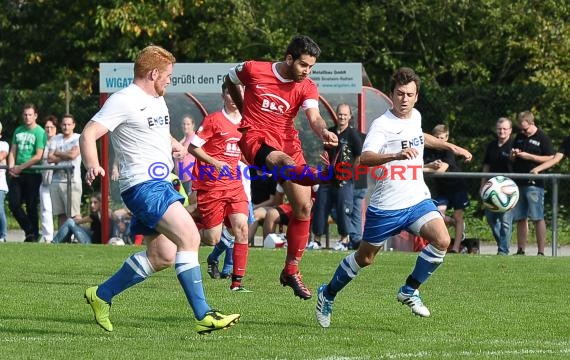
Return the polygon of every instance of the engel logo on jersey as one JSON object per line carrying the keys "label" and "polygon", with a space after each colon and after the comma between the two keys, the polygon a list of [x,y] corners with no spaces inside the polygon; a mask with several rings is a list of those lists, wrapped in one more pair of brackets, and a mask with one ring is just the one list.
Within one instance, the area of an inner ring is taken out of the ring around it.
{"label": "engel logo on jersey", "polygon": [[164,116],[160,116],[156,118],[150,117],[147,118],[149,128],[158,127],[165,127],[170,125],[170,119],[168,115]]}
{"label": "engel logo on jersey", "polygon": [[423,136],[419,136],[419,137],[411,139],[412,140],[403,140],[401,143],[402,149],[410,148],[412,147],[416,147],[420,146],[424,144],[424,140]]}
{"label": "engel logo on jersey", "polygon": [[278,96],[271,94],[266,93],[260,95],[267,97],[263,99],[261,107],[262,111],[271,112],[276,112],[282,114],[288,111],[291,105],[284,99]]}

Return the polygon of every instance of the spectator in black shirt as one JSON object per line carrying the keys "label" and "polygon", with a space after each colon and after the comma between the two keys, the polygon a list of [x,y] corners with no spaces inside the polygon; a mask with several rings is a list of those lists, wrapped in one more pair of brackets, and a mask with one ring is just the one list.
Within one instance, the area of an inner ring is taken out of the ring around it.
{"label": "spectator in black shirt", "polygon": [[[530,179],[516,179],[520,194],[519,200],[513,211],[513,221],[517,222],[517,242],[518,246],[517,255],[524,255],[528,236],[528,219],[534,222],[537,241],[538,255],[543,255],[546,241],[546,226],[544,218],[544,182]],[[534,116],[530,111],[523,111],[518,116],[518,122],[520,133],[515,137],[510,157],[514,173],[531,173],[536,167],[553,158],[554,151],[550,137],[536,126]]]}
{"label": "spectator in black shirt", "polygon": [[[511,138],[512,130],[512,122],[509,118],[501,117],[496,124],[496,131],[497,139],[490,142],[487,146],[484,159],[482,171],[485,172],[500,173],[504,174],[512,172],[509,160],[513,142]],[[504,212],[493,212],[485,208],[485,215],[498,247],[497,255],[508,255],[512,232],[513,213],[512,210]],[[487,179],[483,178],[481,182],[481,187],[485,184]]]}
{"label": "spectator in black shirt", "polygon": [[337,171],[339,166],[352,175],[347,176],[336,176],[332,184],[319,187],[314,207],[312,227],[315,241],[320,243],[321,236],[325,234],[328,217],[332,209],[336,210],[336,221],[340,239],[334,250],[347,251],[350,245],[350,234],[354,232],[352,222],[352,213],[354,205],[354,180],[352,176],[355,165],[358,164],[362,149],[362,138],[357,130],[348,126],[353,115],[349,104],[339,104],[336,111],[337,119],[337,124],[327,130],[335,133],[338,138],[338,147],[325,147],[327,156],[334,168],[335,175],[338,175]]}

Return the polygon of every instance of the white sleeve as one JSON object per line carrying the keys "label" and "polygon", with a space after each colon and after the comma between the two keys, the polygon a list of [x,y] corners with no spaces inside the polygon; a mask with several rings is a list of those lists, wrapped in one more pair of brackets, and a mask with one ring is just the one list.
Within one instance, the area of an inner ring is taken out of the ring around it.
{"label": "white sleeve", "polygon": [[61,134],[58,134],[53,137],[52,141],[50,141],[49,145],[48,152],[55,151],[57,148],[58,142],[59,144],[59,139],[61,138]]}
{"label": "white sleeve", "polygon": [[380,117],[379,119],[374,120],[367,134],[362,148],[362,152],[369,151],[375,153],[380,153],[380,151],[384,145],[386,141],[385,136],[381,128]]}
{"label": "white sleeve", "polygon": [[128,118],[128,110],[130,103],[124,99],[124,95],[119,93],[115,93],[109,97],[100,110],[93,116],[92,120],[102,125],[112,132],[114,129]]}

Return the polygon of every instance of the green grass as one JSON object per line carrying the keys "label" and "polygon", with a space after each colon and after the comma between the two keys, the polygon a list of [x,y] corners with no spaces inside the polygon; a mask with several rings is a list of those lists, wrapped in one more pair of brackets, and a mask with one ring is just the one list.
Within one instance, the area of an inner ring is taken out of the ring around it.
{"label": "green grass", "polygon": [[[253,293],[230,293],[226,280],[210,280],[202,266],[207,297],[213,307],[242,314],[242,320],[234,328],[202,336],[193,331],[194,319],[172,269],[164,271],[115,298],[111,315],[116,330],[108,334],[94,323],[90,309],[82,297],[85,287],[103,282],[136,248],[128,247],[8,243],[0,245],[3,272],[0,289],[0,359],[347,359],[406,359],[415,358],[438,359],[558,359],[570,357],[570,341],[568,335],[570,312],[567,299],[567,275],[570,271],[568,258],[474,256],[448,256],[445,263],[422,289],[423,297],[433,316],[426,319],[412,316],[409,309],[395,301],[396,291],[413,267],[416,257],[413,253],[380,253],[374,266],[364,270],[336,299],[331,328],[321,330],[314,318],[315,298],[305,302],[293,297],[291,289],[279,286],[278,279],[284,258],[285,250],[251,249],[248,273],[245,284]],[[301,268],[307,285],[313,289],[329,279],[339,262],[347,254],[328,251],[306,252]],[[202,261],[210,249],[203,248],[201,254]]]}

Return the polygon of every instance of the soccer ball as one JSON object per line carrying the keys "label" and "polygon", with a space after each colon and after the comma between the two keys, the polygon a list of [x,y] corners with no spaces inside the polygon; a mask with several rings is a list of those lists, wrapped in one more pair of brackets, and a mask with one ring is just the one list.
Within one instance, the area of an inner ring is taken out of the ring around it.
{"label": "soccer ball", "polygon": [[494,212],[505,212],[515,207],[519,198],[519,189],[515,182],[510,178],[503,176],[495,176],[487,181],[482,188],[480,194],[484,207]]}

